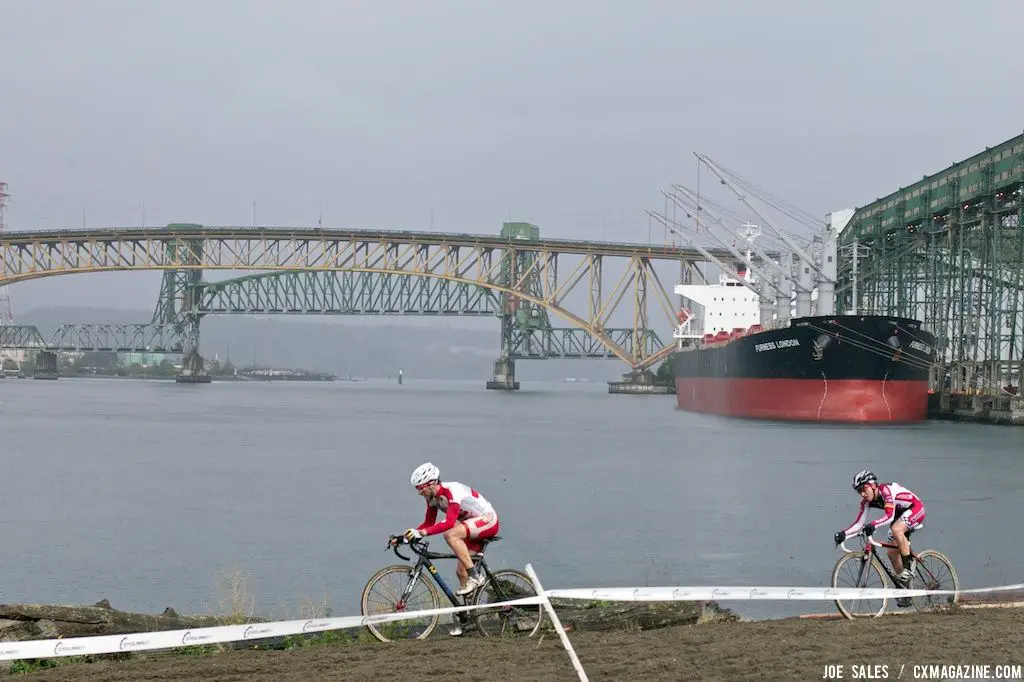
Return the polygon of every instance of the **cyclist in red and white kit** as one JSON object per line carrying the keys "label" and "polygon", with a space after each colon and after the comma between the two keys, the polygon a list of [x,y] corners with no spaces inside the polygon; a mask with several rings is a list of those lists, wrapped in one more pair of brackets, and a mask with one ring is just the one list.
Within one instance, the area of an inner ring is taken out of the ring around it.
{"label": "cyclist in red and white kit", "polygon": [[[425,520],[419,526],[406,530],[404,535],[408,540],[441,533],[458,558],[456,573],[461,585],[455,592],[459,595],[470,594],[484,583],[485,577],[479,569],[474,569],[470,551],[479,552],[483,545],[478,541],[494,537],[499,531],[498,516],[490,503],[474,489],[459,482],[441,482],[439,470],[434,464],[427,462],[416,468],[411,477],[411,482],[419,494],[426,499],[427,505]],[[439,508],[445,511],[445,520],[441,522],[436,521]]]}
{"label": "cyclist in red and white kit", "polygon": [[[910,534],[922,527],[926,516],[924,503],[915,493],[895,482],[879,484],[875,475],[869,470],[864,470],[855,475],[851,486],[862,496],[858,516],[851,526],[834,534],[836,545],[863,529],[869,535],[879,527],[890,524],[889,539],[895,542],[899,550],[889,549],[888,553],[894,570],[904,587],[909,586],[913,573],[913,561],[910,555]],[[865,522],[870,507],[884,509],[883,516],[871,522]]]}

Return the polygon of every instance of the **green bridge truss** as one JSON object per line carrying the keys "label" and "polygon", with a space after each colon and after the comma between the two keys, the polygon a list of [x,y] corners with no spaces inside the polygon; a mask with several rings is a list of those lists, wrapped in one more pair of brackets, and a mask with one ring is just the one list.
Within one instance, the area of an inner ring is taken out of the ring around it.
{"label": "green bridge truss", "polygon": [[[195,278],[196,270],[176,270],[164,274],[160,297],[151,324],[101,324],[61,325],[46,339],[35,326],[0,326],[0,347],[64,351],[97,351],[185,353],[185,338],[194,334],[193,349],[198,347],[198,322],[206,315],[243,314],[326,315],[394,315],[500,317],[503,297],[484,287],[428,277],[328,271],[294,271],[262,273],[208,283]],[[553,328],[546,316],[525,312],[507,316],[507,351],[511,359],[580,358],[616,358],[602,342],[580,328]],[[611,339],[631,352],[638,336],[633,328],[605,329]],[[655,333],[648,330],[639,336],[650,355],[663,345]]]}
{"label": "green bridge truss", "polygon": [[[266,314],[404,315],[441,316],[496,316],[499,305],[494,292],[485,288],[437,278],[326,271],[293,271],[276,274],[257,274],[228,280],[190,285],[198,288],[198,307],[205,314],[255,313]],[[156,312],[159,317],[166,308],[166,304]]]}
{"label": "green bridge truss", "polygon": [[120,352],[141,351],[165,353],[184,353],[184,348],[178,332],[172,324],[62,324],[46,339],[35,325],[0,325],[0,348],[55,351],[111,351]]}

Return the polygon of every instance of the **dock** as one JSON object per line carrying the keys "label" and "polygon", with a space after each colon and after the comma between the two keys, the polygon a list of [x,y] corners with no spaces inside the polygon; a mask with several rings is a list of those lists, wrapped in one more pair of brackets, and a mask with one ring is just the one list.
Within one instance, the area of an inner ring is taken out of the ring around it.
{"label": "dock", "polygon": [[661,395],[675,394],[675,386],[673,381],[660,380],[654,373],[649,370],[631,372],[621,375],[621,381],[608,381],[608,393],[613,394],[628,394]]}
{"label": "dock", "polygon": [[674,386],[661,384],[650,384],[634,383],[626,381],[608,381],[609,394],[625,394],[664,395],[675,394]]}
{"label": "dock", "polygon": [[927,416],[931,419],[952,421],[1024,426],[1024,399],[1018,395],[975,395],[964,393],[943,393],[929,393]]}

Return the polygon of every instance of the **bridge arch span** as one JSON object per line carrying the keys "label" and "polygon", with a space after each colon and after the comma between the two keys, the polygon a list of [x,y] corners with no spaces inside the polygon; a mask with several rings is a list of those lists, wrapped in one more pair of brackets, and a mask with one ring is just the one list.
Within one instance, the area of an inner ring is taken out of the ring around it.
{"label": "bridge arch span", "polygon": [[[665,311],[666,328],[672,328],[676,311],[650,263],[655,259],[691,263],[701,256],[679,247],[497,237],[404,232],[319,230],[282,228],[204,228],[200,226],[170,226],[165,230],[127,228],[106,230],[33,233],[10,233],[0,247],[0,284],[54,276],[119,271],[164,271],[167,278],[180,278],[179,284],[201,285],[201,271],[256,272],[267,275],[307,272],[365,273],[385,277],[424,277],[484,288],[498,294],[503,306],[511,300],[528,309],[545,311],[583,331],[635,370],[647,368],[668,354],[672,346],[661,346],[653,351],[647,348],[650,332],[647,326],[648,279],[658,285],[651,288]],[[630,287],[634,294],[633,336],[621,344],[610,332],[609,319]],[[621,281],[609,290],[602,287],[604,260],[617,259],[627,265]],[[588,288],[582,313],[564,305],[571,290]],[[575,267],[558,269],[569,256],[579,260]],[[568,277],[558,280],[568,270]]]}

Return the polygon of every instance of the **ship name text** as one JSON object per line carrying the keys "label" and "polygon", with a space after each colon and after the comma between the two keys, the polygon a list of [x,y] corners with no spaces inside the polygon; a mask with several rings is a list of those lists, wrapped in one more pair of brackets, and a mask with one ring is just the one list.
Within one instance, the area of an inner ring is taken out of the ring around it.
{"label": "ship name text", "polygon": [[788,339],[781,339],[777,341],[771,341],[755,344],[755,351],[760,352],[779,349],[783,348],[796,347],[800,346],[798,339],[794,338],[790,338]]}
{"label": "ship name text", "polygon": [[930,345],[915,340],[909,343],[911,349],[920,351],[926,354],[931,354],[932,350]]}

